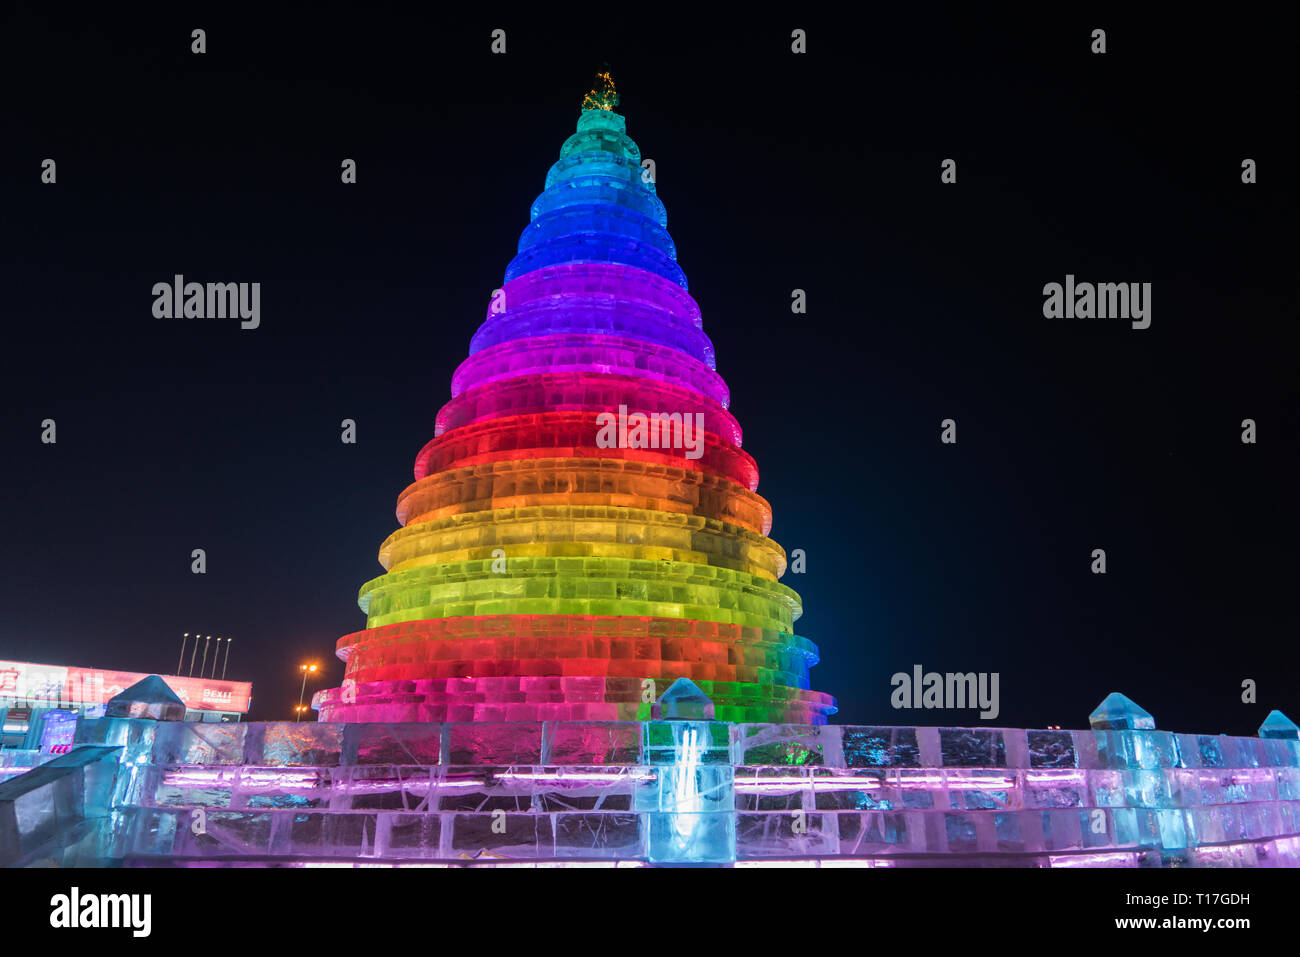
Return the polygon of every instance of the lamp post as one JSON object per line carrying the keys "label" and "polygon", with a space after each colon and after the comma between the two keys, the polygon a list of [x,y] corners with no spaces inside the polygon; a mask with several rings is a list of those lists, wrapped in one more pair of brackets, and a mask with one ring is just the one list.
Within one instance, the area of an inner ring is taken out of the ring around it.
{"label": "lamp post", "polygon": [[302,714],[305,709],[303,702],[305,694],[305,686],[308,674],[317,672],[317,665],[313,664],[310,665],[304,664],[299,667],[302,672],[302,685],[300,691],[300,699],[296,711],[295,722],[300,721]]}

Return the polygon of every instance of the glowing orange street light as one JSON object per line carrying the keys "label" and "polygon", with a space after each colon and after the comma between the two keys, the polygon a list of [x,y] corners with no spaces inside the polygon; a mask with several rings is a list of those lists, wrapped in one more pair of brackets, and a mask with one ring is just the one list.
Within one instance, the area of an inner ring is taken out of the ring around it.
{"label": "glowing orange street light", "polygon": [[319,669],[316,664],[303,664],[299,666],[302,673],[302,686],[300,690],[300,700],[297,708],[295,721],[300,721],[302,714],[306,709],[303,703],[306,681],[309,674],[313,674]]}

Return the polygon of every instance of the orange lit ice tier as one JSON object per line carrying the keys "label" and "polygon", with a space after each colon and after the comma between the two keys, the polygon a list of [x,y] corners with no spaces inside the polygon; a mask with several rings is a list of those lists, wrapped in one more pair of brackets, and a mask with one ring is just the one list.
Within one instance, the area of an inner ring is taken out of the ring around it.
{"label": "orange lit ice tier", "polygon": [[652,701],[678,678],[690,678],[712,699],[717,721],[822,724],[835,710],[833,698],[809,689],[809,668],[818,661],[817,647],[792,631],[803,610],[798,594],[777,580],[787,571],[785,551],[771,538],[772,508],[757,492],[758,468],[746,452],[698,305],[688,291],[662,205],[617,112],[590,108],[563,146],[491,304],[415,465],[415,481],[398,497],[399,528],[380,547],[383,575],[362,586],[359,600],[369,626],[337,643],[346,668],[343,686],[318,693],[312,703],[325,721],[610,721],[650,719]]}

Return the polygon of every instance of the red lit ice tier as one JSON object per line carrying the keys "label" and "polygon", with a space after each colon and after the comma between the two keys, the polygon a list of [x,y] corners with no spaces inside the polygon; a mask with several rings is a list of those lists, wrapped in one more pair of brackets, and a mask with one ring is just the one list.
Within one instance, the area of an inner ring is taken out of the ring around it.
{"label": "red lit ice tier", "polygon": [[384,542],[379,556],[386,573],[361,587],[368,628],[339,640],[337,654],[347,663],[344,684],[318,694],[312,703],[325,721],[596,721],[649,719],[653,702],[677,678],[690,678],[713,700],[717,721],[823,724],[835,710],[833,698],[809,689],[809,668],[818,661],[816,646],[792,631],[802,609],[798,594],[777,580],[786,572],[786,553],[770,537],[772,507],[757,494],[758,466],[747,452],[696,303],[688,290],[653,182],[644,182],[638,147],[626,136],[624,118],[608,109],[585,110],[550,171],[502,284],[452,381],[452,399],[439,411],[431,439],[416,458],[415,482],[398,497],[399,529]]}

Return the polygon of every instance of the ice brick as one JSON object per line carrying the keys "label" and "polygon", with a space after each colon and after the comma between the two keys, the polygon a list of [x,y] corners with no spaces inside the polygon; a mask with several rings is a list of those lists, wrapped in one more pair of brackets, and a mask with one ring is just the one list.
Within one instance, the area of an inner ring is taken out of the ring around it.
{"label": "ice brick", "polygon": [[1300,740],[1281,738],[1275,739],[1266,739],[1261,742],[1267,758],[1267,766],[1278,768],[1291,768],[1300,767]]}
{"label": "ice brick", "polygon": [[1099,730],[1094,732],[1096,742],[1098,766],[1106,769],[1134,768],[1149,769],[1179,766],[1180,760],[1176,738],[1168,732],[1145,730]]}
{"label": "ice brick", "polygon": [[647,860],[656,863],[729,863],[736,860],[737,816],[729,813],[724,814],[701,812],[653,812],[646,815],[647,841]]}
{"label": "ice brick", "polygon": [[847,726],[841,730],[844,760],[847,767],[917,767],[921,765],[916,729],[908,727],[879,727]]}
{"label": "ice brick", "polygon": [[944,813],[943,818],[946,850],[953,853],[971,853],[983,849],[981,846],[979,825],[983,820],[975,815],[952,813]]}
{"label": "ice brick", "polygon": [[1005,746],[1001,729],[944,728],[939,731],[943,767],[1004,767],[1006,763]]}
{"label": "ice brick", "polygon": [[441,856],[441,816],[433,813],[389,815],[386,844],[387,855],[398,860],[413,860],[436,859]]}
{"label": "ice brick", "polygon": [[812,797],[813,789],[810,768],[760,766],[756,767],[735,767],[733,783],[736,810],[773,811],[803,808]]}
{"label": "ice brick", "polygon": [[1021,812],[1008,812],[993,815],[993,834],[996,850],[1002,853],[1023,853],[1027,851],[1041,850],[1041,842],[1038,838],[1036,815],[1027,815]]}
{"label": "ice brick", "polygon": [[439,764],[441,752],[441,725],[437,723],[357,723],[345,725],[344,740],[344,763],[362,765],[405,765],[430,766]]}
{"label": "ice brick", "polygon": [[1027,737],[1029,756],[1029,766],[1033,768],[1070,768],[1078,766],[1073,734],[1069,731],[1053,730],[1028,730]]}
{"label": "ice brick", "polygon": [[646,761],[652,765],[670,764],[678,762],[682,735],[687,728],[695,730],[700,763],[731,765],[730,724],[718,722],[652,721],[645,724],[646,746]]}
{"label": "ice brick", "polygon": [[[835,815],[840,854],[850,857],[855,857],[873,854],[890,854],[909,850],[911,841],[908,829],[908,820],[905,814],[893,812],[872,812],[868,813],[842,813]],[[738,853],[750,855],[749,844],[743,844],[738,847]]]}
{"label": "ice brick", "polygon": [[547,722],[544,727],[542,763],[549,765],[631,765],[640,763],[643,743],[644,727],[641,722]]}
{"label": "ice brick", "polygon": [[131,765],[150,763],[154,741],[158,730],[173,725],[145,719],[102,718],[79,722],[74,744],[101,744],[122,747],[121,763]]}
{"label": "ice brick", "polygon": [[151,760],[155,764],[224,765],[239,765],[245,762],[245,740],[248,730],[255,725],[242,723],[192,722],[176,722],[158,725]]}
{"label": "ice brick", "polygon": [[886,772],[876,769],[813,768],[810,780],[813,789],[814,807],[820,811],[832,810],[838,811],[888,810],[894,808],[896,799],[886,786]]}
{"label": "ice brick", "polygon": [[463,813],[452,816],[452,836],[450,849],[453,859],[475,860],[488,859],[521,859],[550,858],[554,856],[554,843],[551,817],[526,814],[475,814]]}
{"label": "ice brick", "polygon": [[335,766],[340,763],[345,725],[334,723],[301,722],[248,723],[245,737],[246,759],[250,764],[274,766]]}
{"label": "ice brick", "polygon": [[554,845],[556,858],[603,859],[635,859],[644,855],[644,836],[642,832],[642,815],[627,813],[571,813],[554,815]]}
{"label": "ice brick", "polygon": [[444,725],[447,738],[445,763],[455,766],[502,765],[541,765],[543,722],[459,722]]}
{"label": "ice brick", "polygon": [[198,773],[186,774],[185,769],[169,773],[167,768],[152,767],[144,770],[149,783],[142,803],[162,807],[186,807],[229,808],[232,803],[232,793],[236,790],[241,769],[233,767],[227,768],[199,769]]}
{"label": "ice brick", "polygon": [[360,765],[333,769],[330,775],[333,782],[330,798],[330,810],[358,810],[411,811],[428,809],[429,799],[435,790],[438,768],[402,765]]}
{"label": "ice brick", "polygon": [[218,857],[263,856],[272,854],[273,814],[292,814],[296,812],[246,811],[208,811],[200,814],[195,811],[176,815],[174,854],[185,857]]}
{"label": "ice brick", "polygon": [[840,735],[843,728],[827,725],[740,725],[735,727],[736,763],[748,765],[824,765],[839,766],[844,762]]}

